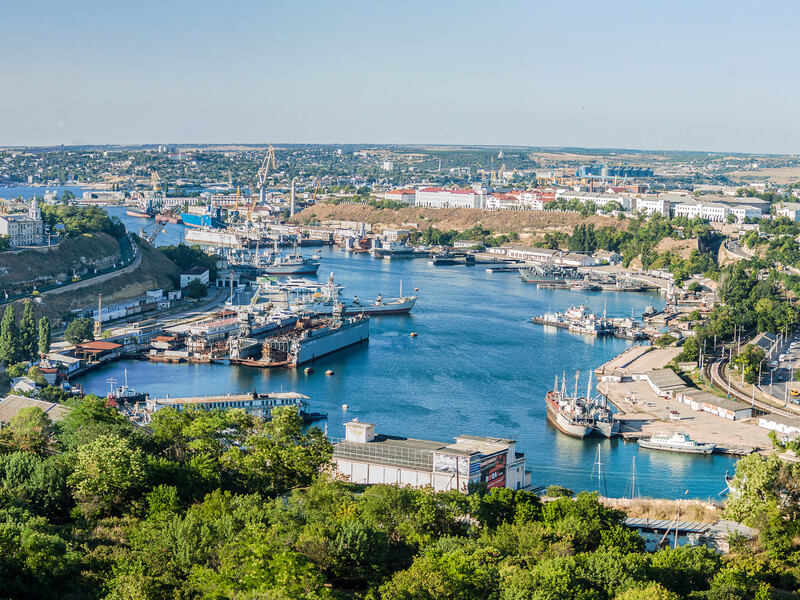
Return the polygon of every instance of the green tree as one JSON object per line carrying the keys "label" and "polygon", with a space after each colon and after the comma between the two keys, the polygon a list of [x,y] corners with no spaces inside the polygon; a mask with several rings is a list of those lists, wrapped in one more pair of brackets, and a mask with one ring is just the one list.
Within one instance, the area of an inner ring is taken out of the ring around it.
{"label": "green tree", "polygon": [[20,409],[3,432],[4,434],[9,436],[12,447],[21,451],[37,453],[43,453],[48,444],[49,438],[53,430],[51,421],[48,415],[39,407],[30,407]]}
{"label": "green tree", "polygon": [[226,454],[231,465],[236,467],[250,489],[270,493],[279,493],[298,485],[308,485],[323,466],[330,461],[332,454],[332,446],[320,429],[314,426],[303,434],[303,422],[296,409],[289,407],[279,407],[272,410],[272,419],[256,428],[241,447],[231,448]]}
{"label": "green tree", "polygon": [[207,286],[198,279],[196,278],[190,281],[188,288],[187,296],[191,298],[199,299],[207,296]]}
{"label": "green tree", "polygon": [[104,435],[78,449],[75,469],[67,481],[72,488],[85,516],[89,517],[121,510],[134,494],[140,491],[145,481],[145,461],[143,453],[126,439],[113,435]]}
{"label": "green tree", "polygon": [[51,345],[51,326],[49,320],[45,315],[40,320],[38,329],[39,333],[38,340],[38,350],[40,355],[44,355],[49,353]]}
{"label": "green tree", "polygon": [[756,382],[766,357],[765,353],[763,349],[751,344],[747,344],[744,348],[734,359],[733,361],[739,368],[744,370],[744,375],[745,381],[751,384]]}
{"label": "green tree", "polygon": [[93,330],[94,326],[94,320],[87,318],[80,318],[72,320],[67,326],[64,335],[65,339],[71,344],[76,345],[86,341],[92,341],[94,338]]}
{"label": "green tree", "polygon": [[14,309],[12,304],[8,304],[6,308],[0,326],[0,360],[6,365],[14,364],[23,359],[23,349]]}
{"label": "green tree", "polygon": [[28,301],[25,304],[20,325],[20,342],[23,356],[25,360],[34,361],[37,359],[37,350],[38,346],[36,322],[34,316],[34,311],[33,302]]}

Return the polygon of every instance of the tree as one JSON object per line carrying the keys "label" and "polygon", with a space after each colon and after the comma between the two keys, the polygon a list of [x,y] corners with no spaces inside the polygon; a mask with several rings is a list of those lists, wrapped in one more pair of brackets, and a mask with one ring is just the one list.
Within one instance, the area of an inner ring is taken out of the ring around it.
{"label": "tree", "polygon": [[28,301],[25,304],[20,325],[20,341],[24,360],[35,361],[37,357],[37,351],[38,347],[37,338],[37,328],[34,313],[33,302]]}
{"label": "tree", "polygon": [[69,485],[73,487],[76,499],[81,503],[84,514],[90,518],[100,513],[111,513],[120,508],[130,499],[133,494],[141,489],[145,480],[145,460],[142,451],[135,447],[127,440],[114,435],[104,435],[78,449],[75,470],[68,480]]}
{"label": "tree", "polygon": [[10,241],[10,236],[6,235],[0,235],[0,252],[9,250],[11,246]]}
{"label": "tree", "polygon": [[12,446],[18,450],[27,452],[42,453],[48,442],[49,437],[52,432],[52,424],[48,415],[39,407],[21,408],[16,415],[12,418],[7,430]]}
{"label": "tree", "polygon": [[40,319],[38,328],[39,332],[38,347],[39,354],[42,355],[49,353],[51,344],[51,326],[48,318],[45,316]]}
{"label": "tree", "polygon": [[94,325],[94,320],[87,318],[79,318],[70,322],[65,331],[64,336],[67,341],[71,344],[76,345],[88,340],[91,341],[94,339],[93,329]]}
{"label": "tree", "polygon": [[744,369],[744,375],[745,381],[752,384],[756,382],[758,378],[760,370],[765,360],[766,355],[763,349],[749,343],[733,360],[734,364],[738,365],[740,369]]}
{"label": "tree", "polygon": [[187,295],[191,298],[199,299],[207,296],[207,286],[203,283],[198,278],[194,278],[196,279],[191,280],[188,287],[188,291]]}
{"label": "tree", "polygon": [[6,308],[0,326],[0,361],[7,365],[16,363],[23,359],[23,353],[20,336],[13,305],[9,304]]}
{"label": "tree", "polygon": [[227,460],[237,468],[251,489],[271,493],[279,493],[298,485],[308,485],[323,466],[329,462],[332,455],[332,446],[320,429],[314,426],[305,433],[302,432],[303,421],[296,409],[289,407],[279,407],[272,410],[272,419],[256,428],[241,447],[233,447],[227,453]]}

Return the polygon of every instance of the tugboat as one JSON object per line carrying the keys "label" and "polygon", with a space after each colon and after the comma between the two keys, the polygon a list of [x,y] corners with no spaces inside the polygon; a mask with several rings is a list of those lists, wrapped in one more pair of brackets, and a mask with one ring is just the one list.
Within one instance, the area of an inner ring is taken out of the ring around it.
{"label": "tugboat", "polygon": [[106,398],[109,404],[114,407],[118,408],[125,404],[134,404],[147,401],[150,395],[146,393],[138,393],[132,388],[128,387],[127,376],[127,368],[124,372],[125,380],[125,384],[114,389],[113,387],[114,379],[109,379],[108,381],[112,387]]}
{"label": "tugboat", "polygon": [[642,314],[643,318],[647,318],[653,316],[659,312],[652,304],[648,304],[646,308],[644,310]]}

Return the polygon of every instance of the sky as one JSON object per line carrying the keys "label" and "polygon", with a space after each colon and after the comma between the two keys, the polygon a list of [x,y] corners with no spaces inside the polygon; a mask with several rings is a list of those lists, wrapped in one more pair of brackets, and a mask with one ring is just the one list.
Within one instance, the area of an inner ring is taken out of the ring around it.
{"label": "sky", "polygon": [[125,2],[82,0],[8,1],[0,3],[3,58],[0,62],[0,146],[193,143],[329,143],[501,145],[791,154],[800,151],[798,54],[795,30],[800,11],[797,1],[678,0],[664,1],[505,1],[496,3],[461,0],[352,1],[144,0]]}

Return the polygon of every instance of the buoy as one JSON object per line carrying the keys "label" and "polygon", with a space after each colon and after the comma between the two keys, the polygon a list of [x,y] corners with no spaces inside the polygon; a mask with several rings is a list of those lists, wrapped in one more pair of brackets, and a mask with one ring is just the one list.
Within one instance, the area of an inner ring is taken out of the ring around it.
{"label": "buoy", "polygon": [[413,337],[417,337],[418,334],[416,332],[412,332],[408,335],[413,338]]}
{"label": "buoy", "polygon": [[416,292],[419,291],[419,288],[414,288],[415,293]]}
{"label": "buoy", "polygon": [[313,373],[314,371],[312,367],[307,367],[304,369],[304,373],[308,375],[309,374]]}
{"label": "buoy", "polygon": [[330,376],[334,375],[334,371],[329,369],[325,371],[325,375]]}
{"label": "buoy", "polygon": [[346,404],[342,404],[342,409],[344,410],[346,410],[350,407]]}

